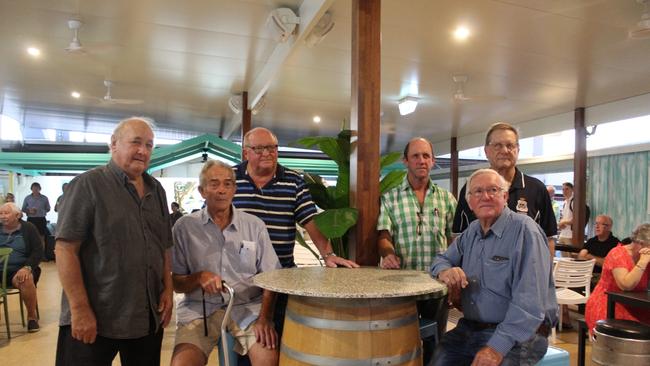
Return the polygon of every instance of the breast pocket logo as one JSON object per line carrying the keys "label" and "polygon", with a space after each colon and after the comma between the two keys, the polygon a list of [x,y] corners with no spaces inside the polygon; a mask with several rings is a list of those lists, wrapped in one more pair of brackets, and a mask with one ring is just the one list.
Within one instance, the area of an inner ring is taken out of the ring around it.
{"label": "breast pocket logo", "polygon": [[528,213],[528,207],[527,202],[525,198],[520,198],[517,203],[516,210],[521,213]]}

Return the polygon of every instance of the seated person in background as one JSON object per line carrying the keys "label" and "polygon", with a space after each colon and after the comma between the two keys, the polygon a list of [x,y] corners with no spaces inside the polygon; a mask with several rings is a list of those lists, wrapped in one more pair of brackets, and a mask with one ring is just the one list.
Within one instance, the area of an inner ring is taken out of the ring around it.
{"label": "seated person in background", "polygon": [[613,220],[608,215],[598,215],[595,221],[594,230],[596,235],[588,240],[583,248],[578,255],[578,259],[585,260],[595,259],[596,263],[594,269],[594,273],[601,273],[603,262],[608,253],[619,243],[619,239],[614,236],[611,231]]}
{"label": "seated person in background", "polygon": [[[593,330],[597,320],[606,319],[607,315],[607,291],[627,291],[642,292],[647,291],[648,279],[650,272],[650,233],[650,222],[638,226],[631,235],[632,243],[627,245],[620,244],[610,251],[606,257],[603,265],[600,281],[589,298],[586,305],[585,320],[589,329]],[[646,309],[631,307],[618,303],[615,306],[615,319],[634,320],[650,326],[650,312]]]}
{"label": "seated person in background", "polygon": [[[173,228],[174,244],[172,258],[172,277],[175,291],[182,294],[177,300],[177,324],[175,344],[171,365],[205,365],[211,352],[218,342],[226,304],[222,294],[222,280],[234,288],[236,298],[228,325],[228,329],[235,339],[235,351],[240,354],[248,354],[253,365],[278,365],[278,340],[272,319],[274,294],[253,285],[252,279],[255,274],[281,268],[264,223],[256,217],[234,208],[231,203],[237,187],[233,169],[224,163],[210,160],[204,165],[200,174],[199,192],[206,201],[206,207],[198,212],[181,217]],[[204,330],[204,313],[207,318],[208,335]],[[205,305],[201,304],[204,295]]]}
{"label": "seated person in background", "polygon": [[476,218],[446,251],[435,258],[430,274],[448,285],[450,299],[458,304],[458,296],[464,314],[456,328],[443,335],[435,354],[435,365],[500,365],[533,365],[543,357],[547,351],[549,330],[557,323],[557,305],[550,253],[546,234],[532,218],[512,212],[506,205],[508,201],[508,185],[503,177],[492,169],[482,169],[472,173],[467,182],[466,199]]}
{"label": "seated person in background", "polygon": [[7,271],[7,279],[11,280],[11,285],[21,291],[21,296],[28,313],[28,332],[36,332],[40,330],[36,310],[37,298],[35,282],[32,270],[36,269],[41,260],[43,253],[43,249],[37,228],[33,224],[21,220],[22,211],[15,203],[11,202],[0,205],[0,247],[8,247],[13,249],[9,259]]}

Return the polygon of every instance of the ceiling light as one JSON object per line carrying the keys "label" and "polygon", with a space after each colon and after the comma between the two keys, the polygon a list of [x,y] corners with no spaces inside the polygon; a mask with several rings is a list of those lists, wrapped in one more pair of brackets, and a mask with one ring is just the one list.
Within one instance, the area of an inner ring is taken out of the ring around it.
{"label": "ceiling light", "polygon": [[27,52],[30,56],[35,57],[37,57],[41,55],[41,50],[35,47],[29,47],[27,48]]}
{"label": "ceiling light", "polygon": [[321,121],[321,120],[320,116],[314,116],[313,118],[313,122],[316,123],[320,123]]}
{"label": "ceiling light", "polygon": [[78,99],[82,96],[81,95],[80,93],[76,91],[72,91],[71,93],[71,97],[77,99]]}
{"label": "ceiling light", "polygon": [[470,35],[470,31],[467,27],[463,26],[459,26],[454,30],[453,34],[454,38],[459,41],[465,41]]}
{"label": "ceiling light", "polygon": [[411,96],[407,96],[399,100],[398,104],[400,115],[407,115],[414,112],[416,110],[417,104],[419,99],[415,97]]}

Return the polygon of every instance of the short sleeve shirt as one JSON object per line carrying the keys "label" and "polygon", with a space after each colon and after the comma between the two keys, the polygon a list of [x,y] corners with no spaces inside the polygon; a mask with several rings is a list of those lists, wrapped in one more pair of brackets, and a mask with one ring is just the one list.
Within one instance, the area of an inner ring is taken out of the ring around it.
{"label": "short sleeve shirt", "polygon": [[275,176],[263,188],[258,188],[252,180],[247,171],[247,161],[233,167],[236,174],[237,189],[233,202],[234,206],[243,211],[258,217],[265,223],[272,243],[280,262],[284,268],[295,267],[293,252],[295,244],[296,230],[296,223],[303,226],[310,221],[317,212],[316,208],[305,182],[298,172],[284,167],[278,164]]}
{"label": "short sleeve shirt", "polygon": [[429,187],[426,192],[424,203],[420,206],[417,198],[406,177],[401,185],[389,191],[382,195],[377,230],[386,230],[391,234],[396,253],[401,261],[401,267],[407,269],[428,271],[437,253],[443,253],[447,248],[447,238],[451,236],[451,231],[456,205],[456,201],[452,194],[429,181]]}
{"label": "short sleeve shirt", "polygon": [[[174,247],[172,251],[172,273],[179,275],[187,275],[203,271],[207,271],[220,275],[224,281],[235,289],[235,299],[231,315],[242,330],[258,317],[261,306],[263,290],[253,284],[253,277],[258,273],[281,268],[280,264],[274,251],[264,224],[261,220],[254,216],[233,208],[232,221],[222,232],[207,212],[207,208],[180,218],[173,228]],[[186,324],[203,316],[202,290],[198,288],[191,292],[177,295],[177,323]],[[221,294],[205,294],[206,306],[206,314],[210,314],[228,304]]]}
{"label": "short sleeve shirt", "polygon": [[[597,257],[605,258],[610,251],[617,246],[620,240],[614,236],[610,233],[609,237],[604,241],[599,241],[597,236],[592,237],[586,242],[584,247],[588,252],[590,254]],[[597,263],[594,268],[594,272],[599,273],[602,271],[601,267]]]}
{"label": "short sleeve shirt", "polygon": [[[163,280],[165,251],[172,246],[170,222],[165,192],[160,183],[147,174],[142,174],[147,192],[141,199],[123,171],[111,161],[105,166],[98,167],[80,175],[71,181],[66,190],[66,197],[60,209],[56,238],[68,241],[81,241],[79,256],[82,276],[91,307],[96,314],[98,334],[107,338],[128,339],[143,337],[158,329],[160,322],[158,308],[160,295],[164,288]],[[63,293],[60,325],[70,325],[70,311],[67,299]],[[154,319],[151,325],[150,318]]]}

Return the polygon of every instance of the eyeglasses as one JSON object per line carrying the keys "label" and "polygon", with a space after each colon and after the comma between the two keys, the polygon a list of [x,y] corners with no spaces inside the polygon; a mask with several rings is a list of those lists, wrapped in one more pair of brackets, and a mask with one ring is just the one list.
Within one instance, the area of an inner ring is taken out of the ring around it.
{"label": "eyeglasses", "polygon": [[507,144],[501,143],[489,143],[489,146],[493,149],[497,151],[501,151],[504,147],[509,151],[513,151],[519,147],[519,143],[505,143]]}
{"label": "eyeglasses", "polygon": [[598,226],[609,227],[610,225],[606,223],[601,223],[597,222],[596,221],[595,226]]}
{"label": "eyeglasses", "polygon": [[492,198],[493,197],[494,197],[499,193],[503,191],[503,189],[499,187],[493,186],[495,187],[481,188],[477,188],[472,191],[469,193],[472,197],[477,199],[483,197],[483,195],[487,193],[488,197]]}
{"label": "eyeglasses", "polygon": [[269,153],[274,153],[278,150],[278,145],[277,144],[275,145],[252,146],[245,146],[255,152],[257,155],[261,155],[266,151]]}
{"label": "eyeglasses", "polygon": [[424,213],[420,212],[415,213],[417,214],[418,222],[417,220],[416,232],[419,237],[422,233],[423,219],[423,214]]}

